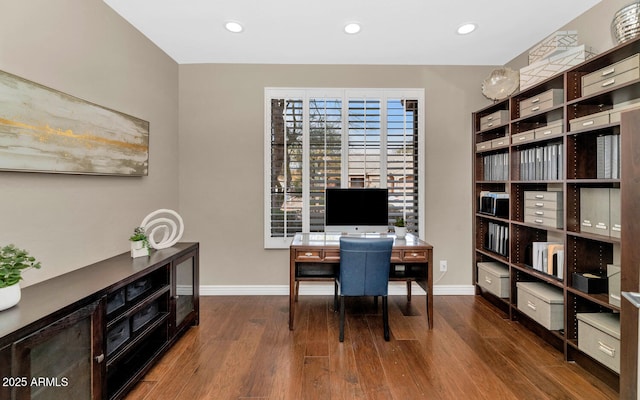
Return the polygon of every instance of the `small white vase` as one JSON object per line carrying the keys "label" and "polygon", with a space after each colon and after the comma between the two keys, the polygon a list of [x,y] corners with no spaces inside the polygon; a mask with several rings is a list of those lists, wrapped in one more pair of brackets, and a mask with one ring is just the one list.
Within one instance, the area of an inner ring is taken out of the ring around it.
{"label": "small white vase", "polygon": [[14,306],[20,301],[21,295],[21,290],[19,285],[17,283],[11,286],[0,288],[0,311],[5,310]]}
{"label": "small white vase", "polygon": [[394,228],[395,234],[398,239],[403,239],[406,237],[407,229],[406,227],[400,227],[394,226]]}

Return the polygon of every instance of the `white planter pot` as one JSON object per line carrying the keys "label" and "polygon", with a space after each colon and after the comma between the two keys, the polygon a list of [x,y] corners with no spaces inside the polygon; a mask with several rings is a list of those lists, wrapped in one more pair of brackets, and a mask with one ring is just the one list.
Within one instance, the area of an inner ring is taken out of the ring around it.
{"label": "white planter pot", "polygon": [[131,241],[131,257],[133,258],[145,256],[149,256],[149,249],[145,247],[144,248],[143,241]]}
{"label": "white planter pot", "polygon": [[21,296],[21,290],[19,285],[17,283],[11,286],[0,288],[0,311],[10,308],[17,304],[20,300]]}
{"label": "white planter pot", "polygon": [[400,239],[404,239],[406,237],[407,229],[406,227],[399,227],[395,226],[394,229],[396,237]]}

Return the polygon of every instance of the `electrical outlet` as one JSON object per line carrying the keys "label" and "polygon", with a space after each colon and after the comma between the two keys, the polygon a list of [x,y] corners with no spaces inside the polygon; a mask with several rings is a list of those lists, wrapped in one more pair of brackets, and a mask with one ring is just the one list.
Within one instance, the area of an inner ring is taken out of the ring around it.
{"label": "electrical outlet", "polygon": [[447,261],[445,260],[440,260],[440,271],[443,272],[447,271]]}

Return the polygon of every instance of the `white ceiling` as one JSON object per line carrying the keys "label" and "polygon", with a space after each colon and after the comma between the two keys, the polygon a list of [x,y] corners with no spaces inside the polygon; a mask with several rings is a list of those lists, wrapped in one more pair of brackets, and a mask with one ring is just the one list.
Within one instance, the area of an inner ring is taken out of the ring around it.
{"label": "white ceiling", "polygon": [[[459,65],[504,65],[599,2],[598,0],[294,0],[103,0],[178,63],[354,64]],[[457,26],[467,22],[477,22],[478,28],[472,35],[462,36],[456,33]],[[236,35],[225,30],[224,23],[231,20],[244,24],[244,32]],[[345,23],[358,21],[363,28],[358,35],[347,35],[343,30]]]}

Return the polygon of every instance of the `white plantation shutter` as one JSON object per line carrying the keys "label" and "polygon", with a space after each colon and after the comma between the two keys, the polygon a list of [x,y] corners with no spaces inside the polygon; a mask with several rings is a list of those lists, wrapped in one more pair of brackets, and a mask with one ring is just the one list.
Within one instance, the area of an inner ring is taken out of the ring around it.
{"label": "white plantation shutter", "polygon": [[379,188],[384,186],[381,182],[381,173],[383,173],[383,158],[384,154],[381,150],[384,137],[381,131],[381,99],[349,99],[348,120],[349,124],[348,139],[348,183],[345,187]]}
{"label": "white plantation shutter", "polygon": [[327,187],[341,187],[342,149],[342,99],[314,98],[309,99],[309,138],[309,192],[310,232],[320,232],[324,230],[324,192]]}
{"label": "white plantation shutter", "polygon": [[389,191],[390,203],[389,217],[393,223],[397,217],[401,217],[405,219],[409,231],[417,232],[419,224],[419,189],[420,177],[418,171],[419,163],[418,142],[418,101],[414,99],[398,99],[387,99],[387,187]]}
{"label": "white plantation shutter", "polygon": [[422,209],[424,205],[420,176],[424,164],[422,152],[423,133],[422,106],[424,94],[422,89],[391,90],[375,89],[307,89],[267,88],[265,92],[265,123],[266,129],[265,152],[265,242],[266,248],[280,248],[289,246],[291,237],[297,232],[320,232],[324,230],[324,211],[325,191],[326,187],[342,187],[389,188],[389,225],[399,216],[405,217],[410,232],[420,233]]}

